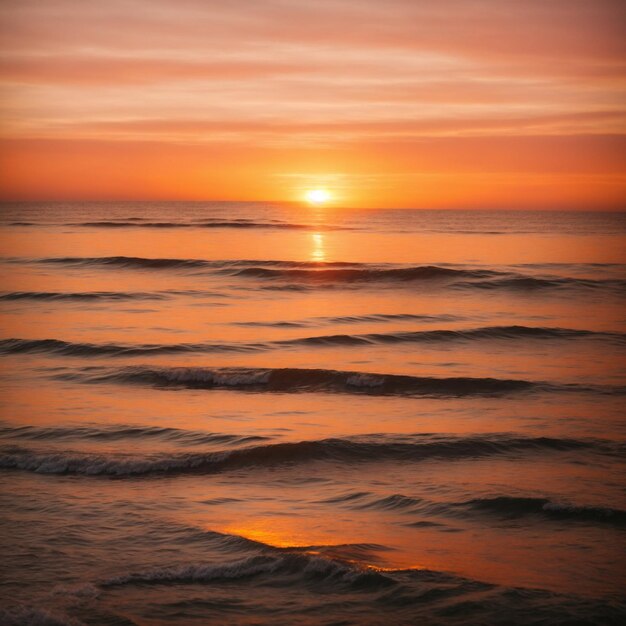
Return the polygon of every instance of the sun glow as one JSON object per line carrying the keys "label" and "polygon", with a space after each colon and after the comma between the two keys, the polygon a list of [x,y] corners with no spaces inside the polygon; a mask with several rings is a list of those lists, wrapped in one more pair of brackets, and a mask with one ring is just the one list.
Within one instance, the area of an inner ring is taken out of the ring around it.
{"label": "sun glow", "polygon": [[327,190],[323,189],[314,189],[306,191],[305,197],[308,202],[312,204],[320,205],[326,203],[331,198],[330,194]]}

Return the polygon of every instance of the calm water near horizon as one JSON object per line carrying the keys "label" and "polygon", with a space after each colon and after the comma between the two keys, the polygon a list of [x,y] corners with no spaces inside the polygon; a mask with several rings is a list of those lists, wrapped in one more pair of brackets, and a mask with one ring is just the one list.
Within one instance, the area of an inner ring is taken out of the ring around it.
{"label": "calm water near horizon", "polygon": [[626,213],[586,212],[355,210],[248,203],[6,203],[0,208],[1,277],[0,484],[1,624],[75,625],[256,624],[621,624],[625,622],[626,423],[624,419],[626,322]]}

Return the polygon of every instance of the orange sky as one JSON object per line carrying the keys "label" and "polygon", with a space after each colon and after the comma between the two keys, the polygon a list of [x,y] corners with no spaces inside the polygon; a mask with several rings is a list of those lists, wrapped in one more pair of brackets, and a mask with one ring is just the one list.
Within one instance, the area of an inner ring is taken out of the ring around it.
{"label": "orange sky", "polygon": [[622,209],[626,188],[626,72],[626,5],[616,0],[132,0],[6,0],[0,4],[2,108],[1,193],[4,199],[181,199],[300,200],[306,188],[325,187],[333,192],[336,203],[352,206]]}

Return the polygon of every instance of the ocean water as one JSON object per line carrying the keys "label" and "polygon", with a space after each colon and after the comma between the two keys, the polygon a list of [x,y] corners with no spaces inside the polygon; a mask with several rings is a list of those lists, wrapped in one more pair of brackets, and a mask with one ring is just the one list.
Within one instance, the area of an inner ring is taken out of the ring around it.
{"label": "ocean water", "polygon": [[626,621],[624,548],[626,532],[624,371],[626,276],[626,215],[602,213],[346,210],[249,203],[4,204],[0,221],[1,261],[0,499],[1,625],[328,624],[622,624]]}

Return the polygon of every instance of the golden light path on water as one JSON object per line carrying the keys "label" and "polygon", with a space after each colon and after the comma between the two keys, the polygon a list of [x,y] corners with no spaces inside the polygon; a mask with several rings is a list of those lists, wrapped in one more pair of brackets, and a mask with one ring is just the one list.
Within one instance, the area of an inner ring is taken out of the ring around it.
{"label": "golden light path on water", "polygon": [[311,234],[312,245],[311,256],[312,261],[319,262],[325,262],[326,258],[325,239],[323,233],[315,232]]}

